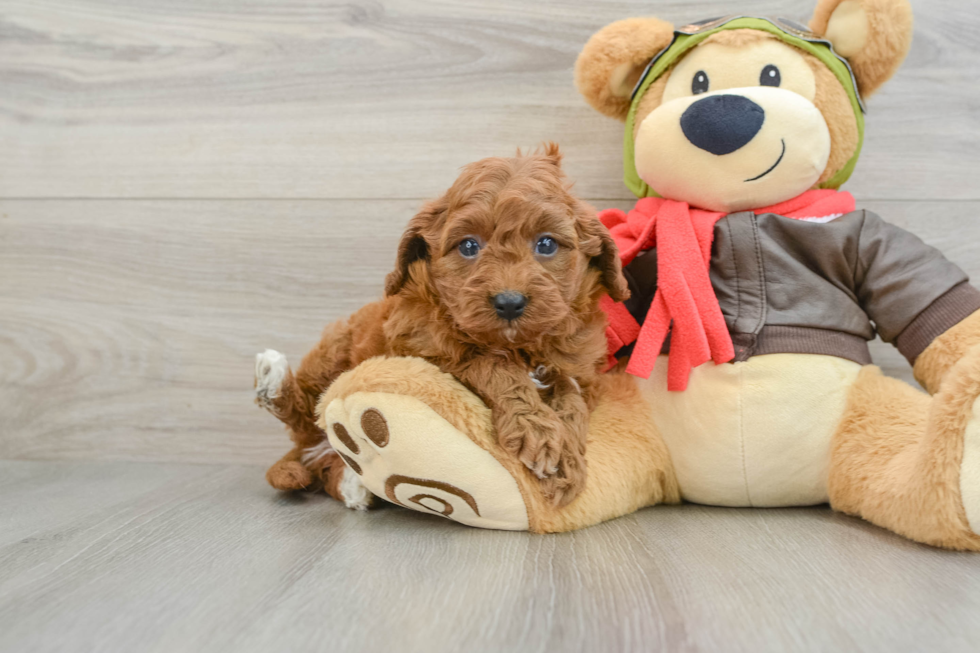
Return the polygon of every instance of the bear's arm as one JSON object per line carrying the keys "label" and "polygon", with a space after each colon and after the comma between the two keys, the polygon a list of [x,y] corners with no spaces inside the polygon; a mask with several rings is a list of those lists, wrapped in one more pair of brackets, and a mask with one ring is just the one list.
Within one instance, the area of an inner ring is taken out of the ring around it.
{"label": "bear's arm", "polygon": [[856,294],[862,307],[874,322],[878,332],[884,341],[894,344],[912,365],[933,341],[980,309],[980,291],[970,285],[966,273],[916,236],[884,221],[874,213],[866,212],[859,239],[854,281]]}

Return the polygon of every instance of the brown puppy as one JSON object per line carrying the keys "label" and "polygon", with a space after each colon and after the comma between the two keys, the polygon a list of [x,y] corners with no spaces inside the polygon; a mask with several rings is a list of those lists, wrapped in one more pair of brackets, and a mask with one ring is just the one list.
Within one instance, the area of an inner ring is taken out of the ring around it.
{"label": "brown puppy", "polygon": [[569,503],[585,485],[584,453],[589,413],[594,403],[593,383],[606,354],[605,317],[597,305],[605,292],[620,302],[629,295],[615,246],[593,209],[570,194],[557,146],[550,144],[540,153],[512,158],[488,158],[467,166],[446,194],[425,206],[410,222],[399,246],[396,267],[386,278],[386,299],[365,306],[350,318],[327,328],[320,343],[305,358],[294,376],[279,353],[269,351],[257,357],[256,400],[289,426],[296,447],[266,473],[270,484],[279,489],[297,489],[311,485],[319,477],[328,493],[342,501],[339,485],[343,464],[334,451],[304,460],[305,450],[324,451],[325,434],[315,424],[314,408],[320,395],[338,375],[379,354],[423,357],[462,381],[489,405],[500,444],[515,455],[542,480],[546,492],[558,506]]}

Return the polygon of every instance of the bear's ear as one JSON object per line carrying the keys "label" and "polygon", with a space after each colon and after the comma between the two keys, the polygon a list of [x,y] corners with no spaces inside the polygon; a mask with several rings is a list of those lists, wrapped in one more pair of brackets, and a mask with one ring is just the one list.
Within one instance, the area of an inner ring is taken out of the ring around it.
{"label": "bear's ear", "polygon": [[862,96],[868,97],[881,87],[897,70],[907,55],[911,44],[913,29],[912,10],[908,0],[820,0],[810,23],[811,30],[832,42],[836,51],[850,62]]}
{"label": "bear's ear", "polygon": [[591,37],[578,57],[575,68],[575,83],[579,91],[594,108],[608,116],[624,121],[629,110],[631,93],[642,72],[653,57],[671,43],[674,33],[673,25],[655,18],[632,18],[613,23],[605,27]]}

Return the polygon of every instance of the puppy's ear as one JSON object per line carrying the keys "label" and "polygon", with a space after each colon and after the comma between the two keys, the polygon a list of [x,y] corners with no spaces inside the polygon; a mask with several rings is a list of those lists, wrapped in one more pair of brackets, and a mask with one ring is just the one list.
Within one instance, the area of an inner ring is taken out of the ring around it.
{"label": "puppy's ear", "polygon": [[622,302],[630,297],[630,292],[622,271],[621,261],[618,250],[608,230],[599,220],[595,211],[592,207],[582,204],[579,209],[576,225],[580,240],[579,249],[590,258],[589,264],[601,272],[600,282],[610,296],[615,302]]}
{"label": "puppy's ear", "polygon": [[541,154],[557,167],[561,169],[561,164],[563,156],[557,143],[548,141],[542,144],[540,150]]}
{"label": "puppy's ear", "polygon": [[649,61],[672,42],[674,30],[670,23],[654,18],[630,18],[610,24],[591,37],[578,57],[575,67],[575,81],[577,89],[596,110],[608,116],[624,121],[629,110],[632,90]]}
{"label": "puppy's ear", "polygon": [[430,257],[429,246],[425,238],[425,234],[430,231],[444,211],[444,207],[441,201],[435,201],[425,205],[421,211],[411,219],[399,243],[395,269],[387,275],[385,283],[385,296],[391,296],[397,294],[403,287],[410,277],[410,267],[417,261],[427,261]]}
{"label": "puppy's ear", "polygon": [[850,62],[862,96],[868,97],[890,79],[904,60],[910,48],[913,31],[913,21],[912,10],[908,0],[820,0],[810,23],[811,30],[832,42],[835,50]]}

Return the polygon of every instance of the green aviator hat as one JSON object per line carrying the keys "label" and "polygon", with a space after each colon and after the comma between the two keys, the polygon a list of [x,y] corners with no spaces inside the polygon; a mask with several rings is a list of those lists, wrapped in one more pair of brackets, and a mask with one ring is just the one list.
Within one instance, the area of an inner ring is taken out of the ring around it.
{"label": "green aviator hat", "polygon": [[857,88],[855,77],[847,60],[835,52],[831,42],[811,32],[804,26],[787,19],[739,16],[729,16],[692,24],[676,29],[671,43],[651,60],[641,76],[632,93],[630,109],[626,119],[624,138],[624,180],[628,188],[638,197],[659,197],[658,193],[647,185],[639,176],[636,169],[633,135],[635,118],[638,105],[649,87],[687,53],[710,36],[723,30],[750,29],[766,32],[789,44],[814,56],[831,70],[847,92],[855,114],[858,131],[858,145],[848,163],[831,178],[821,184],[820,188],[837,189],[846,182],[853,172],[860,154],[864,136],[864,118],[865,108]]}

